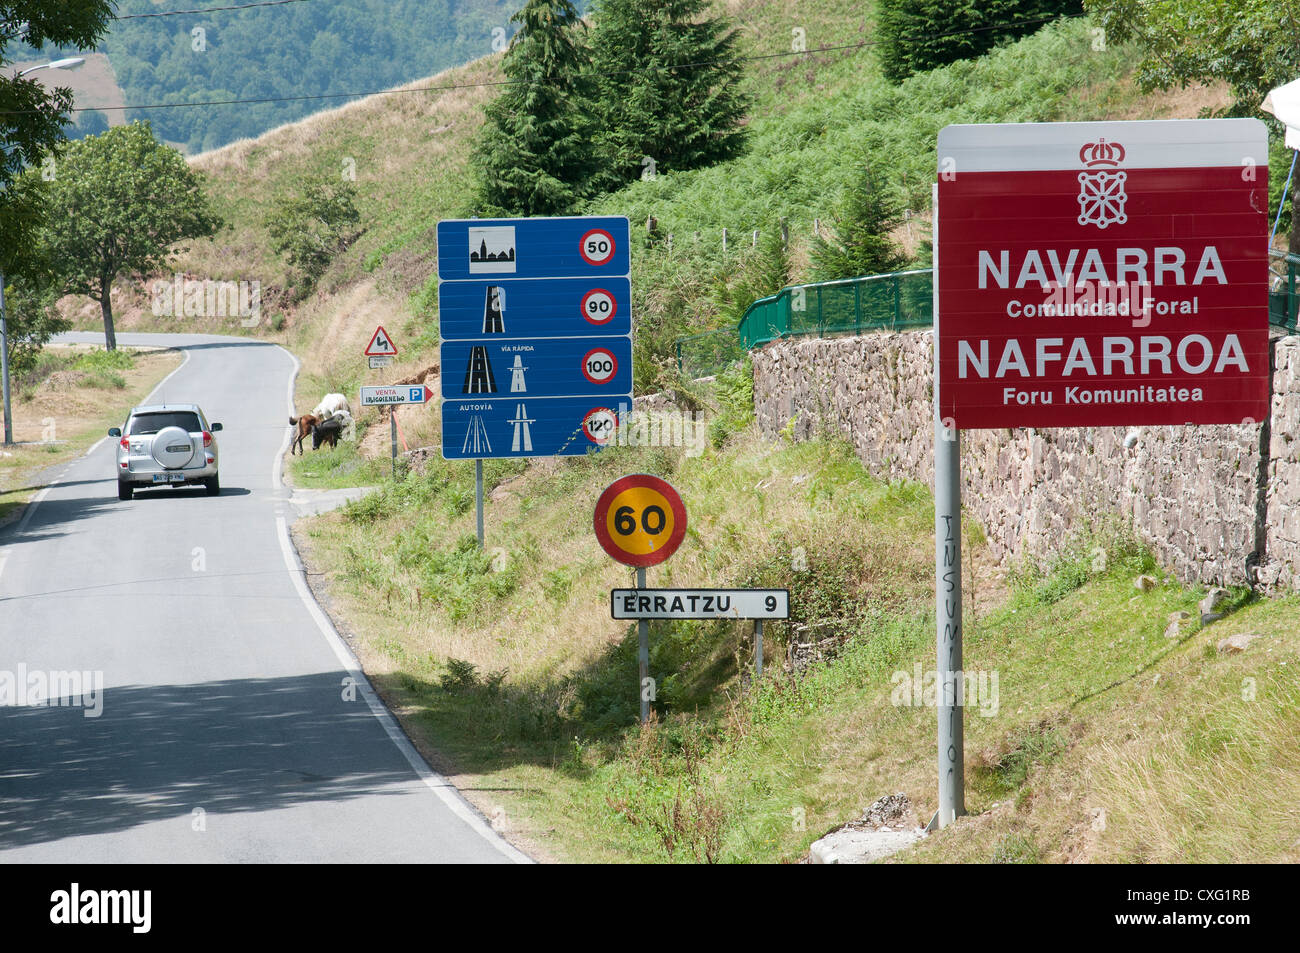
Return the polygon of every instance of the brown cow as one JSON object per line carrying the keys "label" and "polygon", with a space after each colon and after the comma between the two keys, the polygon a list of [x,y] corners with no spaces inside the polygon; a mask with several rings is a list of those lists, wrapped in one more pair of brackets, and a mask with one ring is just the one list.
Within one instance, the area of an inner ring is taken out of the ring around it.
{"label": "brown cow", "polygon": [[302,443],[305,438],[312,433],[314,428],[320,423],[320,418],[310,414],[305,414],[300,417],[289,417],[289,425],[298,427],[295,439],[291,441],[291,456],[293,451],[295,444],[300,454],[305,453]]}

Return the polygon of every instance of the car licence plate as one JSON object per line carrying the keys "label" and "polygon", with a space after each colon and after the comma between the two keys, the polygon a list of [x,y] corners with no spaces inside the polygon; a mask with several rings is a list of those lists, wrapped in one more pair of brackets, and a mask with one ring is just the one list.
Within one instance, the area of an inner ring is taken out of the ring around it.
{"label": "car licence plate", "polygon": [[154,483],[183,482],[185,478],[184,474],[180,473],[155,473],[152,478]]}

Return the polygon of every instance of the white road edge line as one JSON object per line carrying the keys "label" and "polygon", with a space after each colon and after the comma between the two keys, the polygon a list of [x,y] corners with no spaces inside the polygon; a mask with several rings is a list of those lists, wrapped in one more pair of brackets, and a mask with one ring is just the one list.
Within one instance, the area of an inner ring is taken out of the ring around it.
{"label": "white road edge line", "polygon": [[420,779],[457,816],[507,858],[517,863],[532,863],[531,859],[501,838],[448,780],[431,769],[416,750],[376,693],[351,650],[341,638],[313,596],[305,581],[305,571],[294,549],[288,533],[286,517],[277,516],[276,527],[284,559],[294,586],[301,600],[340,663],[353,680],[372,713],[379,721],[390,739],[402,754]]}
{"label": "white road edge line", "polygon": [[[276,516],[276,528],[284,560],[298,595],[339,662],[356,683],[371,712],[420,779],[452,812],[508,859],[515,863],[532,864],[533,860],[502,838],[446,778],[432,770],[412,744],[373,688],[355,655],[339,635],[326,614],[319,606],[305,580],[305,568],[290,538],[286,517]],[[288,431],[273,465],[272,482],[277,490],[282,488],[281,463],[291,435]],[[287,398],[292,416],[294,383],[301,363],[291,352],[281,348],[295,363],[289,381]]]}

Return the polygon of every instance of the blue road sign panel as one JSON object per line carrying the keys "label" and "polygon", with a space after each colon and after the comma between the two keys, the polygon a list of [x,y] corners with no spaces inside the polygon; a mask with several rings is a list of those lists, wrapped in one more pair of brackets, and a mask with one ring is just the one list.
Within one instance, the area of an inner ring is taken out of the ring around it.
{"label": "blue road sign panel", "polygon": [[512,337],[543,335],[554,336],[626,335],[631,331],[631,282],[625,277],[608,278],[528,279],[496,279],[465,281],[444,281],[439,288],[440,331],[443,340],[461,340],[499,333]]}
{"label": "blue road sign panel", "polygon": [[599,278],[627,275],[631,270],[631,230],[623,216],[606,215],[574,218],[481,218],[449,220],[438,223],[438,277],[445,281],[496,278]]}
{"label": "blue road sign panel", "polygon": [[477,395],[503,395],[536,397],[628,395],[632,388],[632,344],[629,336],[549,339],[530,338],[518,339],[482,338],[471,341],[445,341],[441,344],[440,357],[442,396],[448,400]]}
{"label": "blue road sign panel", "polygon": [[443,405],[443,456],[447,459],[472,459],[572,455],[582,455],[614,439],[620,414],[625,415],[631,406],[630,398],[625,395],[606,401],[598,397],[554,398],[486,397],[478,399],[446,400]]}
{"label": "blue road sign panel", "polygon": [[443,452],[448,459],[574,455],[598,448],[615,435],[619,415],[631,407],[632,379],[630,228],[625,216],[451,220],[438,224],[438,250]]}

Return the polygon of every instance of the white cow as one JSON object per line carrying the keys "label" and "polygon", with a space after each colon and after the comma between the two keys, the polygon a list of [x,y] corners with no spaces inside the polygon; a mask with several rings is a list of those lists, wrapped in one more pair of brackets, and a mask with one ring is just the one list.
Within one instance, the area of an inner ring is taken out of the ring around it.
{"label": "white cow", "polygon": [[340,393],[332,393],[326,395],[313,411],[313,415],[322,419],[329,417],[339,410],[351,411],[346,396]]}

